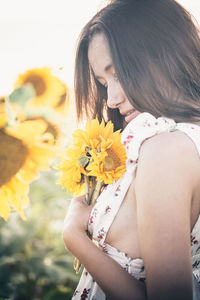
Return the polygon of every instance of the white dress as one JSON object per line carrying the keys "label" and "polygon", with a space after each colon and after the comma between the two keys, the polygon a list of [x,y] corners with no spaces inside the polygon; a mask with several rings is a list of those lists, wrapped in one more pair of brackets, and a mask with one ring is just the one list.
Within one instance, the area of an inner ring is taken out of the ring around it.
{"label": "white dress", "polygon": [[[88,230],[103,249],[104,252],[118,263],[130,274],[138,280],[145,281],[145,271],[143,261],[141,258],[135,259],[129,257],[123,252],[105,243],[106,235],[118,211],[126,193],[134,177],[141,145],[146,139],[163,132],[167,132],[179,130],[185,133],[194,142],[200,157],[200,126],[188,123],[175,123],[174,120],[162,117],[157,119],[148,113],[142,113],[128,124],[122,133],[122,142],[127,152],[126,173],[117,181],[105,188],[99,197],[90,215],[88,226]],[[195,300],[200,299],[200,215],[191,233],[191,249],[193,276],[193,299]],[[84,269],[78,285],[73,296],[73,300],[81,299],[94,300],[105,300],[106,296],[102,290],[86,270]]]}

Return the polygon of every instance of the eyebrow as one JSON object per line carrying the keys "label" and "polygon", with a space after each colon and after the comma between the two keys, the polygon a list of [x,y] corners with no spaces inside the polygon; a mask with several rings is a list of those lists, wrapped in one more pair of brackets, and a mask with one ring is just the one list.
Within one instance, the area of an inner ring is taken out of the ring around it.
{"label": "eyebrow", "polygon": [[[113,64],[108,64],[104,69],[105,72],[108,72],[113,66]],[[98,80],[102,78],[101,76],[97,76],[94,74],[96,79]],[[93,73],[94,73],[94,72],[93,71]]]}

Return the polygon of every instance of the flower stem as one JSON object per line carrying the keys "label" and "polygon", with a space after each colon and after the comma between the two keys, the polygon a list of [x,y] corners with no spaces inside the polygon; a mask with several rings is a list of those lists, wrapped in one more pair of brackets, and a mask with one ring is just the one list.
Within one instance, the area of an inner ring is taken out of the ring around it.
{"label": "flower stem", "polygon": [[104,183],[104,182],[97,181],[95,188],[90,201],[90,204],[94,204],[98,197],[100,193],[102,187]]}
{"label": "flower stem", "polygon": [[97,184],[96,177],[91,176],[93,177],[91,177],[92,184],[89,190],[89,202],[88,203],[92,202],[91,201],[92,196],[94,192],[96,185]]}
{"label": "flower stem", "polygon": [[90,188],[89,183],[89,177],[85,175],[84,174],[85,184],[85,193],[86,201],[89,205],[90,200],[89,197],[90,199],[89,195],[90,193],[89,192]]}
{"label": "flower stem", "polygon": [[77,275],[80,271],[81,267],[81,263],[78,258],[75,257],[74,260],[74,269],[76,272]]}

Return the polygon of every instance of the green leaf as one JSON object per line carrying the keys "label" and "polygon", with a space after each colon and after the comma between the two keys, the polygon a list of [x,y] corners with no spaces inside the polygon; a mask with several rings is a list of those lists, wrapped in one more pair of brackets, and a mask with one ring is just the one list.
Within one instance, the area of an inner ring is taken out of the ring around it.
{"label": "green leaf", "polygon": [[85,148],[86,152],[88,152],[92,149],[90,147],[86,146]]}
{"label": "green leaf", "polygon": [[17,119],[17,115],[13,108],[11,106],[9,102],[8,98],[6,98],[5,105],[5,109],[7,116],[7,122],[6,126],[11,126],[15,124]]}
{"label": "green leaf", "polygon": [[30,99],[34,97],[35,97],[35,91],[32,85],[31,84],[27,84],[25,85],[20,87],[13,90],[13,91],[8,97],[9,101],[12,103],[16,103],[21,106],[24,107],[25,103]]}
{"label": "green leaf", "polygon": [[90,161],[89,157],[88,157],[85,155],[81,155],[78,159],[79,164],[84,168],[85,166],[86,168],[86,166],[89,162]]}

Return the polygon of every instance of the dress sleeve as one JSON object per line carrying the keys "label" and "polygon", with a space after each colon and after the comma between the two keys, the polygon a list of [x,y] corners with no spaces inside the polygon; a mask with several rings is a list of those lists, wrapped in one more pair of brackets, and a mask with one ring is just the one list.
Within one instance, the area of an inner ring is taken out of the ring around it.
{"label": "dress sleeve", "polygon": [[126,150],[127,154],[127,170],[133,162],[137,163],[137,162],[139,155],[140,148],[143,142],[147,139],[153,136],[162,132],[167,132],[175,130],[176,124],[172,119],[165,118],[161,117],[157,119],[152,115],[148,113],[142,113],[139,115],[127,125],[122,134],[122,143],[124,146]]}

